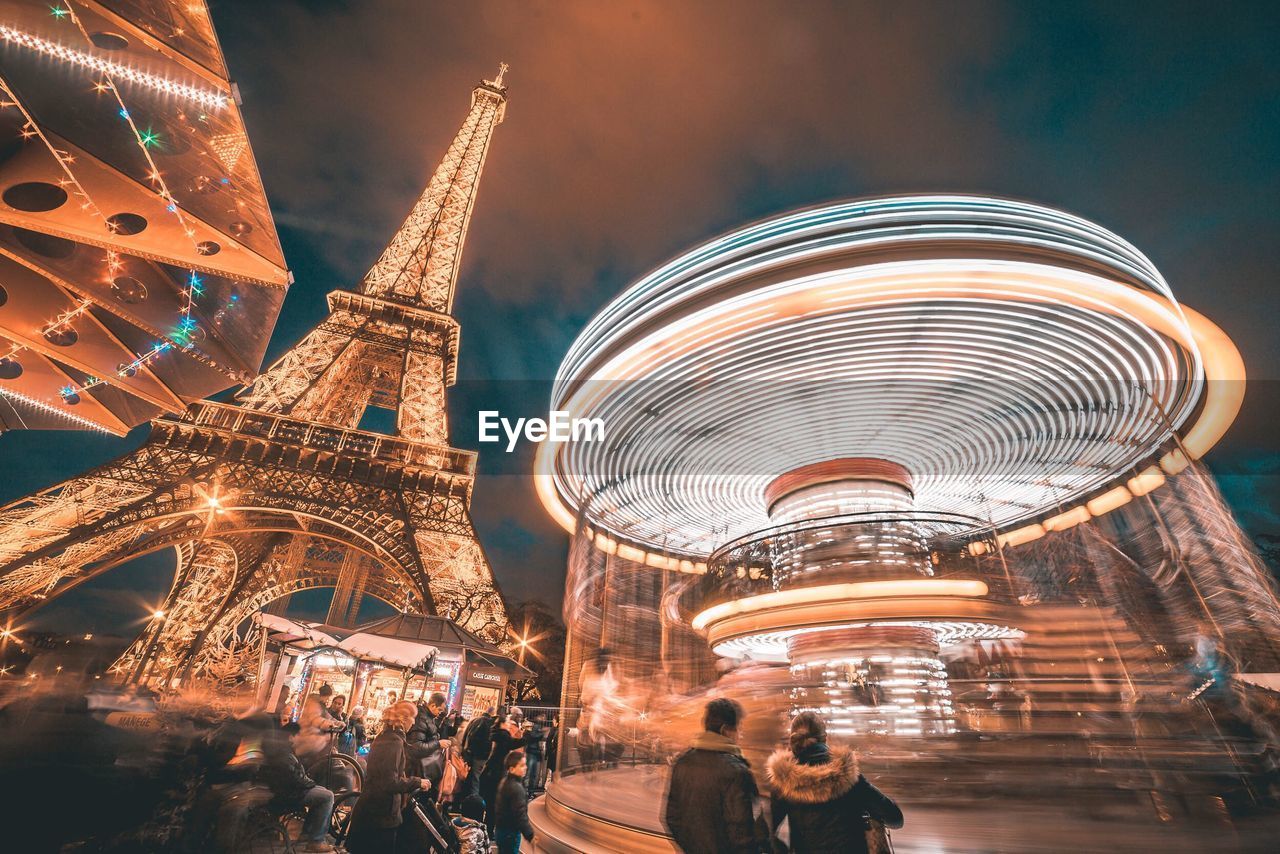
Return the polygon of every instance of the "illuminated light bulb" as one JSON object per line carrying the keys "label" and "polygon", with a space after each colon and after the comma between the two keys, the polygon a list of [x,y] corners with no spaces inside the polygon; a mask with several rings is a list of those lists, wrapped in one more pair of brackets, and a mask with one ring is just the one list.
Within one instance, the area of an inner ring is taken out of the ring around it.
{"label": "illuminated light bulb", "polygon": [[82,427],[105,433],[111,433],[105,427],[90,420],[77,416],[45,402],[5,388],[0,388],[0,395],[20,402],[25,405],[37,410],[44,414],[52,415],[64,418]]}
{"label": "illuminated light bulb", "polygon": [[[229,101],[226,95],[194,86],[180,83],[81,51],[75,50],[10,26],[0,25],[0,39],[77,66],[124,79],[166,94],[174,95],[194,101],[207,109],[226,107]],[[122,117],[127,117],[127,110],[121,109]]]}

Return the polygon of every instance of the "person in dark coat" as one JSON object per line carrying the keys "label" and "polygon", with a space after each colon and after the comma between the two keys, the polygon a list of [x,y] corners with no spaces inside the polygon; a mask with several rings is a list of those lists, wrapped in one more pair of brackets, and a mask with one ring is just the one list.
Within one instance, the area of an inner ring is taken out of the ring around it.
{"label": "person in dark coat", "polygon": [[397,839],[409,797],[413,792],[428,789],[431,783],[421,777],[406,775],[405,733],[415,720],[413,710],[404,706],[394,706],[383,712],[383,729],[373,741],[367,758],[364,786],[353,809],[346,845],[351,854],[388,854],[397,850]]}
{"label": "person in dark coat", "polygon": [[334,849],[325,842],[335,797],[332,791],[316,783],[309,775],[296,754],[294,742],[298,739],[300,729],[297,724],[288,724],[283,729],[289,738],[269,738],[263,742],[264,760],[258,779],[269,787],[277,804],[289,808],[306,807],[306,816],[300,839],[306,843],[302,850],[309,852],[328,852]]}
{"label": "person in dark coat", "polygon": [[737,745],[738,727],[743,715],[742,707],[735,701],[723,698],[709,701],[704,712],[704,731],[695,738],[691,747],[678,757],[673,765],[664,813],[665,824],[678,846],[688,854],[754,854],[767,849],[768,842],[757,829],[754,807],[758,791],[749,766]]}
{"label": "person in dark coat", "polygon": [[446,698],[444,694],[438,692],[431,694],[427,702],[416,707],[415,721],[406,734],[406,751],[411,762],[416,761],[418,765],[418,775],[431,781],[433,789],[437,789],[443,774],[443,750],[450,745],[451,741],[441,736],[440,725],[445,709]]}
{"label": "person in dark coat", "polygon": [[522,750],[512,750],[504,758],[505,775],[497,790],[494,811],[494,839],[498,847],[498,854],[519,854],[522,837],[532,845],[534,838],[534,830],[528,818],[527,797],[524,781],[528,771],[526,758]]}
{"label": "person in dark coat", "polygon": [[557,767],[560,732],[560,724],[559,717],[555,716],[552,720],[549,729],[547,738],[546,757],[547,771],[549,776],[555,772]]}
{"label": "person in dark coat", "polygon": [[772,825],[775,832],[784,820],[788,821],[789,849],[797,854],[858,854],[867,852],[868,817],[879,821],[889,828],[903,827],[903,814],[896,804],[861,775],[856,756],[848,747],[828,747],[825,723],[814,712],[801,712],[791,723],[790,748],[777,751],[767,760],[766,771],[772,790]]}
{"label": "person in dark coat", "polygon": [[509,717],[493,726],[491,740],[491,751],[480,778],[480,793],[486,805],[487,827],[491,837],[494,829],[495,810],[497,790],[506,773],[505,759],[512,750],[519,746],[522,735]]}
{"label": "person in dark coat", "polygon": [[493,714],[494,710],[491,706],[480,716],[474,719],[466,726],[461,743],[461,755],[468,764],[469,770],[465,787],[466,796],[480,795],[480,778],[491,752],[492,746],[492,731],[494,723]]}
{"label": "person in dark coat", "polygon": [[445,715],[441,727],[441,735],[446,738],[453,739],[460,736],[462,732],[464,723],[462,714],[460,710],[455,710]]}
{"label": "person in dark coat", "polygon": [[545,723],[545,716],[537,711],[531,717],[530,727],[523,734],[523,747],[527,764],[527,775],[525,781],[526,791],[531,797],[535,791],[542,789],[542,774],[545,768],[545,757],[548,733]]}

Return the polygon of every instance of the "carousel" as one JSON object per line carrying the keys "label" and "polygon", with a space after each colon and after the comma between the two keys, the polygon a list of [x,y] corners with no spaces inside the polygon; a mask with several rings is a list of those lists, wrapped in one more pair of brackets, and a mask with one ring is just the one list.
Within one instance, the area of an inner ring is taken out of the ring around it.
{"label": "carousel", "polygon": [[496,646],[443,617],[403,613],[355,627],[340,627],[261,613],[255,618],[262,628],[265,639],[258,677],[259,701],[295,721],[309,695],[328,684],[334,698],[343,697],[345,710],[364,709],[366,725],[376,729],[386,708],[403,699],[417,702],[438,691],[447,697],[448,709],[460,711],[465,719],[501,705],[509,680],[527,677],[531,673]]}

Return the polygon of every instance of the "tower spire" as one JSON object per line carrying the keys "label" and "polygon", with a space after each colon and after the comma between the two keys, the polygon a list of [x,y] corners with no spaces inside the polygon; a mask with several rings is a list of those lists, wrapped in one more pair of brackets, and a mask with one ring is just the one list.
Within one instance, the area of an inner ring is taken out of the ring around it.
{"label": "tower spire", "polygon": [[502,82],[508,66],[502,62],[496,80],[482,82],[473,91],[471,109],[427,187],[405,221],[361,282],[360,289],[363,293],[444,313],[451,311],[463,244],[477,188],[493,130],[505,114],[506,90]]}

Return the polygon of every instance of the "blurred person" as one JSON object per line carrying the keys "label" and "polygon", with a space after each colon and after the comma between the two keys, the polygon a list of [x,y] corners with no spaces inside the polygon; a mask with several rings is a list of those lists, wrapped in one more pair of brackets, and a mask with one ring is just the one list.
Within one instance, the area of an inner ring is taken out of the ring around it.
{"label": "blurred person", "polygon": [[412,810],[410,798],[413,792],[429,790],[430,782],[418,776],[407,775],[405,771],[407,760],[405,735],[415,718],[415,710],[402,704],[396,704],[385,710],[382,716],[382,730],[372,743],[367,759],[364,786],[353,810],[346,845],[351,854],[389,854],[406,849],[397,845],[406,810]]}
{"label": "blurred person", "polygon": [[519,854],[522,837],[532,845],[534,840],[534,831],[528,817],[525,781],[528,771],[526,758],[522,750],[512,750],[503,759],[505,774],[496,793],[496,802],[492,811],[494,831],[493,836],[498,848],[498,854]]}
{"label": "blurred person", "polygon": [[296,743],[300,736],[299,724],[291,723],[282,728],[288,739],[268,739],[263,743],[264,761],[258,778],[272,790],[275,804],[287,808],[306,807],[306,817],[300,838],[305,843],[304,852],[329,852],[334,849],[324,841],[334,803],[334,795],[332,791],[316,783],[309,775],[296,753]]}
{"label": "blurred person", "polygon": [[903,815],[898,806],[861,775],[856,755],[848,747],[828,747],[825,722],[814,712],[804,711],[792,720],[788,748],[777,750],[766,763],[766,775],[771,785],[771,822],[775,835],[784,821],[788,824],[785,842],[794,854],[857,854],[868,851],[867,835],[872,828],[869,818],[895,829],[903,826]]}
{"label": "blurred person", "polygon": [[197,773],[204,772],[201,787],[187,816],[184,834],[191,842],[187,847],[207,845],[211,835],[220,850],[230,851],[253,802],[247,795],[262,767],[270,740],[284,741],[285,737],[274,717],[266,712],[251,711],[244,715],[226,720],[199,742],[192,756]]}
{"label": "blurred person", "polygon": [[343,728],[344,724],[333,716],[329,709],[329,701],[333,691],[332,686],[326,683],[315,692],[307,697],[297,723],[299,735],[295,741],[298,754],[306,766],[312,766],[328,754],[332,735]]}
{"label": "blurred person", "polygon": [[469,771],[464,790],[468,796],[480,794],[480,778],[492,749],[492,734],[494,723],[494,707],[488,707],[482,714],[467,724],[463,734],[461,746],[462,756],[468,763]]}
{"label": "blurred person", "polygon": [[665,825],[680,849],[689,854],[755,854],[769,847],[755,821],[755,801],[759,793],[750,769],[737,743],[739,726],[744,715],[741,705],[731,699],[719,698],[710,701],[705,707],[702,732],[695,737],[690,748],[677,757],[673,765],[664,813]]}
{"label": "blurred person", "polygon": [[535,791],[542,788],[542,774],[546,766],[546,752],[548,733],[545,723],[545,715],[539,711],[532,715],[529,727],[523,734],[523,749],[527,764],[527,773],[525,784],[527,794],[532,796]]}
{"label": "blurred person", "polygon": [[497,789],[506,775],[505,761],[508,754],[522,742],[522,733],[512,718],[508,715],[492,728],[491,749],[480,778],[480,794],[486,804],[487,827],[491,836],[493,835]]}
{"label": "blurred person", "polygon": [[339,752],[352,756],[358,755],[359,750],[366,740],[365,717],[364,707],[356,706],[348,718],[346,727],[339,736]]}

